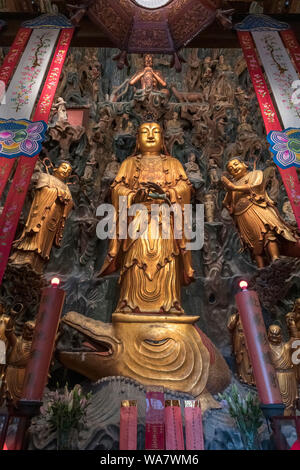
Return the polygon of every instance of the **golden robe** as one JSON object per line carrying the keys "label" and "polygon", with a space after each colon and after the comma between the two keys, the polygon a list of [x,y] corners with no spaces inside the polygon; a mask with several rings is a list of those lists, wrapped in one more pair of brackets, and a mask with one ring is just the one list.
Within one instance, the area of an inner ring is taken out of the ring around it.
{"label": "golden robe", "polygon": [[266,191],[263,171],[256,170],[248,173],[238,180],[235,180],[236,185],[250,185],[251,192],[247,193],[239,191],[228,191],[223,202],[233,217],[239,231],[242,241],[253,251],[254,255],[261,255],[268,240],[276,240],[276,234],[291,242],[297,242],[292,230],[281,217],[274,205],[273,201],[269,197]]}
{"label": "golden robe", "polygon": [[[34,198],[25,227],[21,236],[13,245],[16,250],[11,257],[13,264],[18,262],[19,251],[37,253],[43,260],[48,260],[53,243],[59,247],[63,234],[64,222],[73,206],[72,196],[68,187],[64,182],[52,175],[42,173],[39,178],[36,186],[36,190]],[[22,256],[21,261],[22,263],[24,258]]]}
{"label": "golden robe", "polygon": [[273,364],[275,368],[282,400],[285,407],[285,415],[289,415],[293,414],[293,408],[295,404],[295,401],[298,397],[298,391],[295,366],[293,364],[291,358],[291,347],[289,343],[282,343],[278,345],[270,344],[271,355]]}
{"label": "golden robe", "polygon": [[[180,292],[181,284],[189,284],[193,278],[194,272],[191,265],[191,253],[186,250],[186,241],[184,235],[179,239],[175,239],[173,218],[170,227],[170,237],[165,239],[162,236],[162,218],[159,219],[159,236],[155,239],[151,233],[150,214],[151,204],[161,204],[165,201],[148,198],[150,199],[142,203],[147,208],[146,215],[149,222],[147,232],[147,237],[120,239],[118,230],[115,238],[110,241],[108,255],[100,272],[100,276],[111,273],[120,268],[120,275],[119,282],[121,286],[119,301],[116,311],[120,312],[153,313],[184,313],[180,303]],[[167,155],[145,156],[138,155],[128,158],[123,162],[112,186],[112,202],[118,214],[119,207],[119,196],[126,196],[129,209],[137,190],[143,187],[141,183],[152,182],[158,184],[169,193],[169,198],[172,204],[177,203],[182,207],[190,202],[192,187],[180,162],[176,159]],[[128,223],[138,226],[141,222],[141,218],[137,215],[128,218]]]}

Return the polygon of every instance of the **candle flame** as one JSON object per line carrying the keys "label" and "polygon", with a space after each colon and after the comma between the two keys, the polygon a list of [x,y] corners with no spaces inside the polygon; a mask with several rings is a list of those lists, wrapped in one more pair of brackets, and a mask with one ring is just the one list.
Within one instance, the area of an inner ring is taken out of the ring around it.
{"label": "candle flame", "polygon": [[60,282],[60,279],[58,277],[54,277],[53,279],[52,277],[51,284],[54,288],[55,287],[59,286]]}

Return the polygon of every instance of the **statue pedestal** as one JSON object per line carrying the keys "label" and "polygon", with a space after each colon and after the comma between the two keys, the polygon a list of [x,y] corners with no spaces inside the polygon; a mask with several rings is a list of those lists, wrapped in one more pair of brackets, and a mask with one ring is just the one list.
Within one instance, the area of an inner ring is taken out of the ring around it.
{"label": "statue pedestal", "polygon": [[94,381],[104,377],[115,376],[129,377],[145,385],[158,386],[191,394],[202,401],[204,409],[220,407],[211,395],[223,391],[228,385],[230,381],[230,372],[222,356],[202,331],[195,324],[199,316],[174,315],[130,314],[115,312],[112,316],[112,324],[105,323],[85,317],[75,312],[70,312],[62,319],[63,323],[79,331],[84,337],[82,344],[82,351],[76,350],[60,350],[59,358],[63,365],[80,373]]}

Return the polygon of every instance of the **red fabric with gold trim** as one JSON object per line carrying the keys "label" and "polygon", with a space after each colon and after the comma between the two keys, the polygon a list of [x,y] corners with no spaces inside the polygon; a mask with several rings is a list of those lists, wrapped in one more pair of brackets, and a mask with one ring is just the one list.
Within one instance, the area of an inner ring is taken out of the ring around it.
{"label": "red fabric with gold trim", "polygon": [[[10,80],[22,54],[24,50],[32,31],[31,29],[25,28],[20,28],[10,49],[4,60],[3,64],[0,68],[0,79],[3,83],[0,84],[0,92],[1,98]],[[0,161],[0,199],[3,192],[14,164],[14,160],[7,159],[2,157]]]}
{"label": "red fabric with gold trim", "polygon": [[285,31],[280,31],[280,34],[286,48],[290,53],[293,59],[297,69],[298,73],[300,73],[300,46],[293,30],[283,30]]}

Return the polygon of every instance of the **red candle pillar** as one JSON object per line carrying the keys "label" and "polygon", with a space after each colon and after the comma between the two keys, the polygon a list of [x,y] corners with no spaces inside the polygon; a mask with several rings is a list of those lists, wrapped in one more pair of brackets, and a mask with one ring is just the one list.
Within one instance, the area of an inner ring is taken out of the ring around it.
{"label": "red candle pillar", "polygon": [[269,407],[271,412],[272,405],[275,414],[280,415],[284,409],[275,370],[272,362],[270,349],[265,326],[258,296],[256,292],[252,290],[247,290],[248,285],[246,281],[241,281],[240,286],[242,290],[236,295],[236,302],[240,316],[244,332],[255,379],[259,396],[263,411]]}
{"label": "red candle pillar", "polygon": [[26,368],[22,396],[17,407],[26,414],[35,414],[39,409],[47,381],[48,373],[52,356],[61,313],[65,298],[65,291],[59,288],[59,278],[52,279],[50,287],[45,287],[42,291],[42,296],[39,311],[36,320],[36,324],[31,349],[31,355]]}

